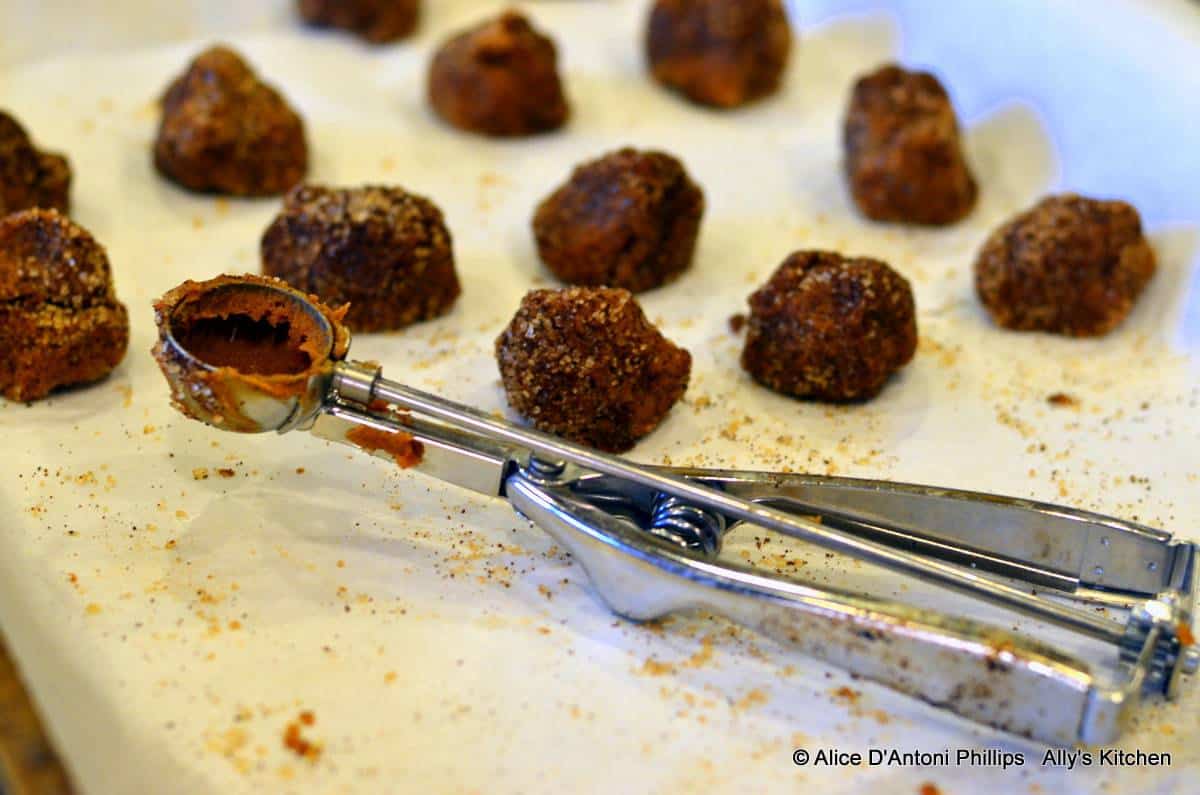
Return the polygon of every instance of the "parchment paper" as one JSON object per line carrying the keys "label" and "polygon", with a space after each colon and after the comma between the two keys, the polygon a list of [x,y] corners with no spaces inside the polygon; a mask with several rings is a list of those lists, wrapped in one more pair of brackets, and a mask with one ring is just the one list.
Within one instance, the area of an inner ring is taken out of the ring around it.
{"label": "parchment paper", "polygon": [[[158,94],[194,52],[217,37],[234,44],[299,107],[309,125],[314,182],[393,182],[432,198],[446,210],[465,291],[451,315],[399,334],[358,337],[353,355],[383,362],[389,376],[489,410],[505,408],[490,347],[527,288],[550,283],[536,259],[528,226],[533,206],[581,161],[626,144],[669,149],[682,158],[709,198],[698,259],[683,280],[641,298],[649,315],[696,357],[687,400],[632,454],[639,461],[826,472],[932,483],[1064,502],[1195,535],[1200,321],[1195,271],[1200,258],[1200,148],[1194,144],[1200,109],[1200,24],[1192,4],[795,2],[799,42],[783,94],[746,110],[718,114],[686,105],[646,79],[639,46],[645,2],[542,2],[525,6],[560,43],[574,117],[561,135],[497,143],[457,133],[436,122],[423,103],[424,66],[436,41],[500,4],[433,1],[418,38],[373,50],[347,36],[302,29],[286,4],[7,3],[1,11],[0,104],[24,120],[42,146],[67,152],[76,173],[74,216],[106,245],[134,326],[130,354],[108,381],[30,406],[0,402],[0,620],[76,780],[85,792],[889,792],[914,792],[926,781],[953,792],[1195,791],[1198,697],[1145,709],[1122,747],[1172,753],[1170,768],[1043,770],[1040,748],[976,727],[701,615],[643,628],[618,621],[592,598],[580,568],[500,502],[474,497],[301,434],[238,438],[175,415],[148,351],[154,335],[150,301],[182,279],[258,270],[258,239],[279,203],[194,197],[159,179],[149,163]],[[914,281],[920,312],[921,352],[876,402],[839,409],[785,399],[754,385],[740,370],[728,318],[792,249],[819,246],[885,258]],[[1127,323],[1095,342],[1006,333],[991,326],[971,293],[971,261],[987,231],[1052,188],[1127,198],[1141,209],[1160,259],[1160,271]],[[869,224],[857,218],[839,176],[839,121],[853,76],[894,57],[937,70],[958,105],[982,193],[978,209],[962,224],[938,231]],[[795,768],[793,748],[1000,749],[1026,754],[1023,768]],[[808,549],[758,548],[746,529],[726,552],[817,579],[874,584],[887,594],[920,590]],[[320,755],[303,759],[283,744],[291,723]],[[939,605],[978,615],[972,603],[941,597]],[[1048,405],[1056,391],[1078,399],[1075,409]]]}

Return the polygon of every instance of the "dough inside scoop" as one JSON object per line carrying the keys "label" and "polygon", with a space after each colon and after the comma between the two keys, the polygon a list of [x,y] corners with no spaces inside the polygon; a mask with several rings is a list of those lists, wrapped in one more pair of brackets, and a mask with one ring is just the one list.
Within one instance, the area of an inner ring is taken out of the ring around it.
{"label": "dough inside scoop", "polygon": [[303,372],[311,366],[312,360],[308,353],[292,345],[290,322],[275,324],[265,318],[257,320],[242,313],[223,317],[201,318],[175,336],[182,347],[198,359],[216,367],[231,367],[241,372],[255,374],[290,374]]}
{"label": "dough inside scoop", "polygon": [[231,368],[245,374],[262,375],[297,375],[308,371],[314,363],[328,358],[329,333],[311,314],[275,291],[259,289],[231,289],[227,287],[197,294],[177,307],[170,320],[170,331],[177,344],[195,359],[213,368]]}

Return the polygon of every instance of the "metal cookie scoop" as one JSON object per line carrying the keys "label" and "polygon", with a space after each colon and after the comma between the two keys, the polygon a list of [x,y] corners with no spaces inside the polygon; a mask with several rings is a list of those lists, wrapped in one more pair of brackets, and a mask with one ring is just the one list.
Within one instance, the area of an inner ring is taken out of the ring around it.
{"label": "metal cookie scoop", "polygon": [[[507,499],[517,511],[549,533],[582,564],[599,596],[617,615],[645,621],[682,609],[706,609],[746,624],[804,652],[973,720],[1055,745],[1111,743],[1143,695],[1174,696],[1200,662],[1192,634],[1196,546],[1149,527],[1059,506],[949,489],[833,477],[640,466],[384,379],[377,366],[344,361],[350,342],[339,313],[275,280],[249,276],[183,284],[155,304],[160,337],[154,351],[171,387],[174,402],[185,414],[223,429],[244,432],[303,430],[382,455],[462,487]],[[1085,660],[1032,639],[972,620],[774,575],[718,557],[723,537],[742,522],[780,533],[1018,612],[1104,645],[1108,660]],[[1119,671],[1115,680],[1099,673],[1107,665]],[[1108,606],[1109,618],[1084,605]]]}

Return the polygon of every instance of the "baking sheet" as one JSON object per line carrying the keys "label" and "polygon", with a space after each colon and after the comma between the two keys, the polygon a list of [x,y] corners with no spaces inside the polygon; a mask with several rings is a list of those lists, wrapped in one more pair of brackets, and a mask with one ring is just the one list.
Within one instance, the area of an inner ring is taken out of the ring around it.
{"label": "baking sheet", "polygon": [[[739,113],[715,114],[682,103],[646,80],[637,47],[643,2],[528,2],[536,21],[559,40],[575,115],[564,134],[517,142],[490,142],[444,129],[422,104],[424,66],[436,41],[499,3],[434,2],[418,39],[382,50],[296,26],[284,1],[246,9],[233,2],[188,5],[10,3],[0,9],[3,37],[0,104],[19,115],[42,145],[68,152],[75,171],[74,216],[106,245],[134,326],[129,356],[108,381],[31,406],[0,403],[0,619],[73,775],[84,792],[419,791],[912,791],[929,781],[944,791],[1184,791],[1199,766],[1197,697],[1144,709],[1123,747],[1172,753],[1170,768],[1043,769],[1040,748],[973,726],[701,615],[642,628],[617,621],[590,596],[580,568],[506,508],[308,437],[223,435],[173,414],[151,357],[151,300],[182,279],[257,270],[257,240],[279,204],[191,196],[156,177],[149,160],[158,94],[191,55],[216,36],[233,43],[300,108],[309,126],[314,182],[395,182],[439,202],[453,231],[464,294],[451,315],[400,334],[359,337],[353,355],[384,362],[388,375],[486,409],[504,409],[490,345],[528,287],[546,284],[527,229],[533,205],[580,161],[625,144],[673,150],[706,190],[709,205],[695,268],[679,282],[641,298],[648,314],[696,357],[687,400],[632,455],[641,461],[813,471],[944,484],[1070,503],[1196,535],[1198,317],[1195,271],[1200,259],[1200,157],[1192,130],[1200,109],[1200,23],[1190,4],[905,3],[794,2],[800,39],[783,94]],[[728,318],[788,252],[805,246],[884,257],[915,283],[922,340],[918,358],[874,403],[846,408],[797,403],[756,387],[740,372]],[[991,327],[970,292],[970,262],[986,231],[1051,188],[1127,197],[1143,211],[1161,270],[1126,324],[1102,341],[1007,334]],[[966,121],[968,151],[983,193],[968,220],[947,230],[915,230],[860,222],[839,179],[838,123],[853,76],[895,56],[938,70]],[[993,748],[1026,753],[1023,768],[796,768],[790,758],[794,748]],[[828,562],[822,552],[758,550],[752,531],[730,541],[729,554],[830,578],[896,586],[865,567]],[[282,739],[304,711],[315,719],[299,733],[322,748],[316,761],[297,756]],[[1060,390],[1079,398],[1078,408],[1052,408],[1045,398]]]}

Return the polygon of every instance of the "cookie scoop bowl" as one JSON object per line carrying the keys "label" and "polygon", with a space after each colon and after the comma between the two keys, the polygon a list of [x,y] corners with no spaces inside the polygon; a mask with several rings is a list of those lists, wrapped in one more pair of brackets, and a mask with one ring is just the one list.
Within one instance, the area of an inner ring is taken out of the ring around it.
{"label": "cookie scoop bowl", "polygon": [[334,310],[277,280],[249,275],[240,277],[223,276],[204,282],[188,281],[167,293],[154,305],[160,337],[152,352],[171,388],[172,402],[183,414],[223,430],[245,433],[282,432],[311,423],[322,407],[331,382],[335,363],[345,358],[351,337],[342,322],[346,307]]}

